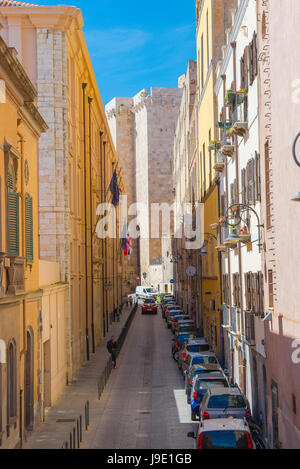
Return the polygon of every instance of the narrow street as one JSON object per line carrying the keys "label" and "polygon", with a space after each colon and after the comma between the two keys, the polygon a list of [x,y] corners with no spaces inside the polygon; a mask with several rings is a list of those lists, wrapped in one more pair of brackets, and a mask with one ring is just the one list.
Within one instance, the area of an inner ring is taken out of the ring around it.
{"label": "narrow street", "polygon": [[81,448],[98,449],[193,449],[193,440],[187,438],[187,433],[195,429],[195,425],[191,422],[189,408],[186,401],[182,377],[171,355],[171,344],[172,334],[167,328],[160,312],[155,316],[141,316],[140,307],[132,325],[117,365],[117,369],[113,372],[108,385],[99,403],[93,405],[91,427]]}

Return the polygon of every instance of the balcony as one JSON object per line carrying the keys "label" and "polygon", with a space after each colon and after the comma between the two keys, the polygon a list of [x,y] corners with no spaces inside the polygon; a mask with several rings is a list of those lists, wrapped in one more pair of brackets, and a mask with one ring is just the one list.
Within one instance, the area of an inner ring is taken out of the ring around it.
{"label": "balcony", "polygon": [[245,107],[244,105],[240,104],[241,105],[237,104],[233,107],[233,125],[232,130],[233,134],[244,138],[248,131],[248,124],[246,116]]}
{"label": "balcony", "polygon": [[225,163],[223,155],[221,152],[218,152],[215,157],[214,171],[215,170],[217,172],[223,172],[223,171],[225,168]]}
{"label": "balcony", "polygon": [[226,142],[222,147],[222,154],[226,157],[233,157],[233,156],[235,149],[234,145],[230,143]]}
{"label": "balcony", "polygon": [[23,293],[25,290],[24,282],[25,262],[25,258],[19,257],[7,257],[9,266],[7,270],[8,272],[8,278],[7,291],[8,295],[15,295]]}

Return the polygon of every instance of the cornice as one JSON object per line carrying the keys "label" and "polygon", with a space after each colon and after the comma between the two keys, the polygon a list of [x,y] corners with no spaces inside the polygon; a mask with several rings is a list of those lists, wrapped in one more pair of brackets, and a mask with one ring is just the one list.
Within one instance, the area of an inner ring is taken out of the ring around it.
{"label": "cornice", "polygon": [[37,95],[37,92],[23,68],[19,61],[14,55],[14,49],[9,49],[4,41],[0,35],[0,66],[2,66],[15,86],[21,93],[25,101],[34,101]]}
{"label": "cornice", "polygon": [[48,128],[48,126],[42,117],[35,105],[31,102],[24,102],[24,108],[28,111],[32,118],[33,118],[40,128],[41,133],[42,132],[46,132]]}

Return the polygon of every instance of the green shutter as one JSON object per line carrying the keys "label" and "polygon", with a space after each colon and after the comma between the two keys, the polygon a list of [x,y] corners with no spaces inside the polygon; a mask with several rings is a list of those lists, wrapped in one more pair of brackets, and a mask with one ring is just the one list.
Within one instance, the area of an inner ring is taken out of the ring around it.
{"label": "green shutter", "polygon": [[33,221],[32,198],[28,196],[26,197],[25,208],[26,230],[26,260],[31,261],[33,261]]}
{"label": "green shutter", "polygon": [[8,190],[8,254],[11,256],[19,256],[19,194],[13,191]]}

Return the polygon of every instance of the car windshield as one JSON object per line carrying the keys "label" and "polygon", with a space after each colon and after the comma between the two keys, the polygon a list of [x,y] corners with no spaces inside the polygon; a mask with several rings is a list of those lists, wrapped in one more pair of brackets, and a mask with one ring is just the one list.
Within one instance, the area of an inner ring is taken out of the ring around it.
{"label": "car windshield", "polygon": [[191,353],[196,353],[206,351],[210,350],[209,349],[209,345],[207,344],[196,344],[192,345],[187,345],[187,351]]}
{"label": "car windshield", "polygon": [[195,328],[194,325],[186,325],[188,326],[183,325],[179,327],[179,330],[182,332],[192,332],[197,330]]}
{"label": "car windshield", "polygon": [[198,390],[224,387],[228,387],[227,381],[225,379],[223,380],[213,380],[215,379],[209,380],[204,380],[198,379],[195,384],[195,390],[198,391]]}
{"label": "car windshield", "polygon": [[192,358],[192,365],[203,364],[218,364],[216,357],[212,356],[197,356]]}
{"label": "car windshield", "polygon": [[150,288],[146,289],[145,289],[147,293],[156,293],[156,291],[154,289]]}
{"label": "car windshield", "polygon": [[244,398],[240,395],[229,395],[223,394],[225,395],[219,395],[211,396],[209,400],[208,407],[210,409],[217,409],[238,408],[246,408],[246,403]]}
{"label": "car windshield", "polygon": [[248,449],[248,440],[247,435],[245,431],[225,431],[221,430],[223,431],[219,431],[205,432],[203,433],[202,446],[203,449]]}

